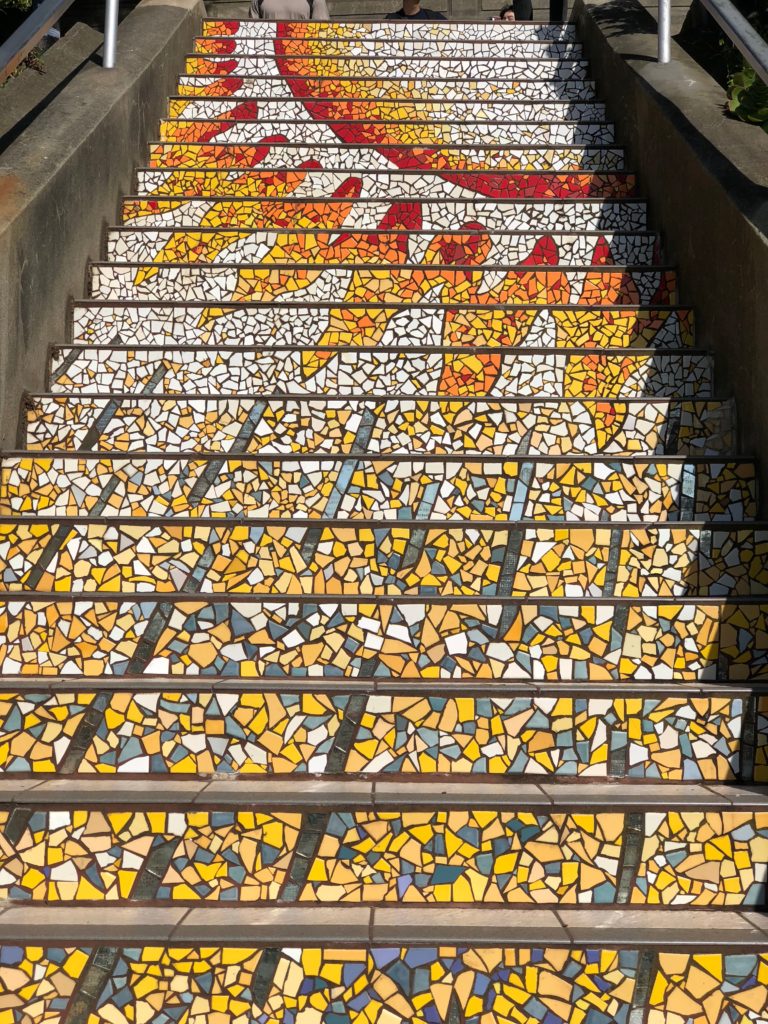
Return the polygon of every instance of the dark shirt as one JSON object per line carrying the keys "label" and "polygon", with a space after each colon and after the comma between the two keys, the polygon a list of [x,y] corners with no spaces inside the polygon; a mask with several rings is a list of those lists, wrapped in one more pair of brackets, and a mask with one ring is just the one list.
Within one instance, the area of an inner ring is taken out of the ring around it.
{"label": "dark shirt", "polygon": [[514,11],[516,20],[519,21],[533,20],[532,0],[513,0]]}
{"label": "dark shirt", "polygon": [[408,16],[404,13],[404,9],[402,8],[399,10],[386,15],[385,20],[447,20],[444,14],[425,8],[421,8],[417,14]]}

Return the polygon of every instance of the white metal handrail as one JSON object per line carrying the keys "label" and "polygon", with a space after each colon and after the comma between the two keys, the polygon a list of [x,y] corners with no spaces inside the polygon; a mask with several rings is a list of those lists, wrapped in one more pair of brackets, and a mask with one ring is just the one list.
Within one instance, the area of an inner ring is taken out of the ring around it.
{"label": "white metal handrail", "polygon": [[[757,32],[730,0],[700,0],[701,4],[715,20],[732,43],[742,54],[761,79],[768,85],[768,43]],[[671,58],[671,0],[658,0],[658,59],[660,63],[668,63]]]}
{"label": "white metal handrail", "polygon": [[[6,80],[51,28],[73,4],[75,0],[43,0],[28,16],[15,32],[0,46],[0,83]],[[105,23],[102,67],[111,69],[115,67],[118,12],[118,0],[106,0]]]}

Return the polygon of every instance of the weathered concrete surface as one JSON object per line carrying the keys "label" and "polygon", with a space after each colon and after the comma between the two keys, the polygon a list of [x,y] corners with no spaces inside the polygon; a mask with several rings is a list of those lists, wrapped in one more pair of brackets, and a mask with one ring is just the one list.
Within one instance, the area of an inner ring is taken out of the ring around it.
{"label": "weathered concrete surface", "polygon": [[121,23],[118,44],[118,68],[110,72],[90,63],[79,72],[0,158],[0,345],[0,443],[5,449],[15,446],[21,389],[42,389],[48,345],[64,340],[68,299],[83,295],[86,260],[100,256],[104,225],[115,221],[120,194],[130,191],[133,166],[145,160],[147,140],[152,137],[204,11],[200,0],[145,0]]}
{"label": "weathered concrete surface", "polygon": [[574,15],[610,116],[617,121],[621,140],[627,145],[629,165],[639,173],[641,192],[649,197],[654,226],[661,231],[667,260],[679,266],[682,299],[696,310],[698,341],[716,354],[718,392],[736,395],[741,434],[740,451],[759,456],[764,512],[768,506],[768,273],[768,134],[725,116],[723,90],[674,43],[670,65],[656,64],[656,24],[636,0],[576,0]]}
{"label": "weathered concrete surface", "polygon": [[103,41],[103,34],[82,23],[76,23],[65,35],[46,50],[40,61],[43,69],[41,73],[33,68],[25,68],[21,73],[4,84],[0,93],[0,153],[4,150],[31,122],[51,100],[88,61],[94,58]]}

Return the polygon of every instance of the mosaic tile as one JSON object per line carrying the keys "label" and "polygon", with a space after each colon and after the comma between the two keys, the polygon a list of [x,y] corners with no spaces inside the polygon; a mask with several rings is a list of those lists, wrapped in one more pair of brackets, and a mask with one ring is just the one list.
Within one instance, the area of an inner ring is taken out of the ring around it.
{"label": "mosaic tile", "polygon": [[390,948],[354,949],[312,948],[280,950],[275,967],[271,956],[260,970],[264,951],[245,948],[211,949],[165,947],[160,949],[126,949],[122,953],[91,1017],[91,1024],[124,1022],[152,1018],[159,1024],[171,1024],[179,1019],[198,1024],[215,1019],[218,1024],[233,1024],[247,1019],[262,1024],[272,1020],[297,1021],[315,1024],[332,1019],[340,1024],[363,1020],[424,1021],[433,1024],[445,1019],[449,1005],[455,1005],[465,1024],[482,1024],[489,1019],[510,1024],[627,1024],[637,966],[636,952],[552,949]]}
{"label": "mosaic tile", "polygon": [[101,676],[134,675],[137,665],[160,674],[249,677],[427,679],[654,680],[759,679],[768,674],[768,604],[685,602],[628,604],[614,624],[616,609],[611,603],[583,605],[541,601],[454,603],[324,602],[241,599],[214,603],[185,599],[164,605],[160,597],[111,599],[101,597],[74,601],[6,599],[0,606],[0,669],[8,674]]}
{"label": "mosaic tile", "polygon": [[[113,229],[107,235],[106,256],[109,261],[148,263],[154,262],[235,264],[250,263],[285,265],[312,263],[327,265],[346,264],[396,264],[400,262],[447,264],[480,259],[484,265],[511,265],[528,262],[541,247],[542,236],[516,234],[500,235],[478,232],[434,235],[408,232],[347,232],[342,237],[330,232],[253,233],[246,229],[230,230],[203,229],[175,231],[142,227],[138,229]],[[547,235],[548,259],[561,266],[618,265],[651,265],[656,258],[656,238],[652,235],[631,235],[622,233],[611,235]]]}
{"label": "mosaic tile", "polygon": [[[274,56],[240,56],[207,54],[187,56],[184,66],[184,73],[192,75],[242,76],[321,77],[325,78],[372,77],[386,79],[408,79],[414,76],[414,60],[405,58],[385,59],[374,57],[286,57],[276,60]],[[489,78],[504,81],[588,79],[590,65],[585,60],[528,59],[501,58],[487,59],[481,56],[460,59],[435,56],[418,60],[418,76],[426,79]]]}
{"label": "mosaic tile", "polygon": [[493,39],[490,34],[479,46],[477,41],[458,38],[392,38],[336,37],[327,34],[321,38],[284,36],[275,38],[225,34],[220,36],[207,34],[193,39],[194,54],[206,54],[245,56],[263,56],[269,58],[367,58],[395,60],[432,58],[468,60],[481,59],[533,60],[544,59],[567,60],[580,60],[584,57],[581,44],[571,40],[517,39],[513,42]]}
{"label": "mosaic tile", "polygon": [[[691,347],[693,343],[693,313],[689,310],[645,310],[627,307],[554,309],[545,307],[511,308],[443,308],[426,305],[370,307],[306,307],[277,303],[254,307],[245,306],[211,307],[149,305],[129,306],[94,303],[74,305],[72,341],[81,345],[145,345],[182,347],[204,344],[270,347],[277,345],[313,346],[320,335],[329,346],[351,345],[355,342],[393,346],[433,345],[478,346],[527,345],[556,349],[581,347],[619,349],[653,348],[659,349]],[[60,349],[51,356],[55,374],[60,372]]]}
{"label": "mosaic tile", "polygon": [[734,953],[712,953],[702,954],[663,952],[659,954],[659,964],[650,995],[647,1024],[710,1024],[715,1021],[725,1024],[761,1024],[768,1012],[768,955],[745,952]]}
{"label": "mosaic tile", "polygon": [[6,456],[0,478],[0,514],[191,516],[383,519],[515,520],[526,519],[588,521],[612,518],[616,521],[671,521],[705,517],[720,521],[742,521],[755,516],[755,471],[752,462],[596,461],[474,461],[431,456],[413,460],[391,457],[387,460],[338,458],[230,456],[215,459],[195,456],[153,457],[115,453],[89,456]]}
{"label": "mosaic tile", "polygon": [[[297,773],[440,774],[600,779],[613,775],[669,781],[728,781],[738,776],[743,699],[731,696],[705,697],[438,696],[429,692],[354,696],[323,693],[321,688],[310,695],[286,692],[205,693],[175,692],[107,693],[93,733],[75,767],[82,774],[183,775],[222,773],[285,775]],[[59,771],[82,713],[96,698],[95,692],[68,693],[59,686],[55,692],[0,696],[0,771],[44,774]],[[345,717],[352,733],[344,745],[338,729]]]}
{"label": "mosaic tile", "polygon": [[35,946],[24,947],[4,945],[0,947],[0,1012],[4,1024],[60,1024],[79,980],[88,963],[91,950],[68,947],[63,948]]}
{"label": "mosaic tile", "polygon": [[[168,196],[282,199],[301,198],[352,200],[386,200],[389,205],[396,203],[395,212],[415,199],[471,200],[483,197],[500,200],[611,199],[632,198],[635,192],[635,177],[625,172],[606,173],[578,172],[452,171],[436,172],[413,169],[362,171],[358,173],[318,169],[272,170],[257,166],[225,170],[139,169],[136,176],[138,194],[153,197]],[[492,140],[518,145],[539,146],[587,146],[613,143],[613,131],[602,125],[477,125],[448,123],[436,126],[422,145],[483,145]],[[201,128],[209,122],[175,121],[161,124],[160,139],[180,145],[187,142],[250,143],[257,141],[245,126],[223,122],[220,130],[205,133]],[[265,136],[281,135],[289,142],[332,142],[318,131],[323,124],[311,121],[304,123],[265,122],[260,126]],[[349,131],[352,143],[381,144],[392,143],[387,126],[370,125],[364,137],[355,124]],[[408,130],[414,134],[423,126],[412,123]]]}
{"label": "mosaic tile", "polygon": [[[586,198],[564,204],[543,198],[530,198],[523,204],[511,200],[494,202],[470,198],[425,200],[412,197],[397,203],[359,197],[353,181],[353,189],[340,196],[313,201],[291,198],[291,194],[278,198],[206,199],[187,194],[124,199],[122,206],[122,220],[136,226],[186,226],[248,228],[265,230],[318,229],[336,231],[343,226],[349,230],[382,230],[386,228],[441,232],[459,232],[466,224],[481,225],[489,232],[520,231],[564,232],[569,231],[644,231],[647,227],[647,209],[644,201],[628,199],[598,201]],[[196,163],[200,148],[174,147],[182,167],[190,160]],[[259,149],[242,147],[243,160],[259,160]],[[199,176],[190,173],[187,179],[193,190]],[[178,172],[164,171],[164,180]]]}
{"label": "mosaic tile", "polygon": [[[433,399],[284,399],[141,397],[117,399],[63,395],[31,397],[26,410],[26,448],[34,450],[73,451],[90,444],[102,450],[135,451],[233,452],[242,442],[241,432],[257,410],[258,426],[243,450],[265,454],[353,453],[362,425],[370,432],[366,447],[377,454],[482,454],[575,455],[595,451],[611,455],[728,454],[734,449],[734,414],[730,403],[651,400],[612,401],[607,411],[599,399],[512,401]],[[64,372],[54,380],[53,391],[65,390],[79,380],[83,391],[155,383],[150,373],[132,361],[108,362],[103,351],[97,367],[81,352],[71,353]],[[163,376],[162,391],[174,390],[180,382],[178,362],[173,373]],[[90,372],[104,375],[93,381]]]}
{"label": "mosaic tile", "polygon": [[[243,101],[224,98],[170,98],[167,107],[166,135],[172,132],[177,137],[182,128],[172,124],[172,120],[212,122],[207,127],[217,127],[216,122],[236,122],[246,124],[287,121],[343,121],[364,122],[360,130],[366,132],[367,122],[400,121],[423,122],[444,121],[468,124],[479,122],[509,123],[564,122],[603,122],[606,118],[605,104],[596,102],[551,100],[518,102],[509,99],[484,101],[452,101],[437,99],[393,101],[382,99],[371,101],[356,97],[351,89],[349,98],[255,99]],[[251,133],[259,130],[249,127]]]}
{"label": "mosaic tile", "polygon": [[343,22],[294,22],[278,23],[255,20],[237,20],[203,19],[202,36],[230,36],[252,38],[302,38],[306,39],[342,37],[346,39],[407,39],[412,38],[442,40],[446,37],[456,36],[462,39],[548,40],[577,39],[575,26],[567,24],[539,24],[520,22],[465,22],[458,25],[436,22],[413,24],[406,21]]}
{"label": "mosaic tile", "polygon": [[756,701],[757,709],[755,728],[755,753],[754,778],[756,782],[764,783],[768,782],[768,697],[759,694]]}
{"label": "mosaic tile", "polygon": [[631,897],[631,902],[654,905],[763,906],[765,901],[765,884],[768,873],[768,814],[749,812],[682,811],[677,813],[646,813],[644,841],[637,875]]}
{"label": "mosaic tile", "polygon": [[374,303],[420,302],[439,290],[443,303],[470,303],[483,306],[500,304],[659,305],[668,305],[677,302],[677,285],[675,272],[654,269],[614,268],[560,269],[526,268],[476,269],[469,264],[459,269],[449,266],[432,268],[424,265],[346,268],[338,267],[321,268],[253,266],[229,267],[179,265],[92,264],[91,269],[91,296],[96,299],[207,302],[283,301],[300,304],[313,302]]}
{"label": "mosaic tile", "polygon": [[[573,352],[549,353],[479,348],[414,349],[375,347],[250,350],[243,347],[228,349],[209,345],[204,348],[162,349],[61,349],[59,355],[67,372],[57,375],[52,390],[129,393],[150,387],[160,393],[187,395],[273,395],[338,397],[347,394],[353,397],[400,395],[413,409],[414,399],[440,395],[461,397],[601,399],[609,401],[643,397],[710,397],[712,390],[712,358],[706,353],[664,354],[635,352],[614,354]],[[604,403],[596,408],[591,430],[602,439],[621,426],[618,409]]]}
{"label": "mosaic tile", "polygon": [[468,79],[454,78],[441,81],[419,77],[419,69],[415,66],[409,79],[342,78],[262,76],[258,77],[202,75],[182,75],[178,80],[177,91],[180,96],[226,96],[267,99],[304,97],[322,99],[349,97],[365,100],[416,100],[437,97],[446,101],[473,100],[477,102],[499,99],[542,101],[595,101],[595,83],[586,79],[523,81],[499,80],[493,77]]}

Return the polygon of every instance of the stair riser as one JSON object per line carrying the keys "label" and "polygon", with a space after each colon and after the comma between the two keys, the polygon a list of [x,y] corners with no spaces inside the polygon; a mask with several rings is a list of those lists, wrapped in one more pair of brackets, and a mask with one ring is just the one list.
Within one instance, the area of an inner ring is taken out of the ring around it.
{"label": "stair riser", "polygon": [[487,233],[442,235],[411,233],[350,233],[340,238],[337,234],[267,233],[251,234],[229,231],[172,231],[142,228],[137,230],[113,229],[107,235],[106,259],[119,262],[145,263],[158,262],[197,263],[222,265],[252,263],[284,266],[312,263],[323,265],[356,264],[392,265],[402,260],[412,263],[471,263],[490,267],[520,264],[533,259],[545,241],[554,261],[563,266],[607,265],[638,266],[658,263],[656,237],[652,235],[554,235],[543,239],[534,235],[492,235]]}
{"label": "stair riser", "polygon": [[[646,230],[647,215],[645,202],[626,200],[599,202],[586,201],[558,202],[532,200],[523,204],[513,202],[497,204],[481,200],[431,201],[416,200],[397,205],[377,200],[337,201],[282,199],[234,199],[230,200],[169,198],[161,195],[150,198],[124,200],[122,208],[122,221],[136,227],[209,226],[268,230],[315,229],[336,231],[343,226],[347,230],[378,230],[382,224],[413,224],[422,231],[460,231],[467,223],[480,223],[489,232],[539,231],[554,232],[642,232]],[[240,175],[181,172],[159,172],[186,183],[187,188],[212,188],[220,181],[222,189],[232,187],[225,183]]]}
{"label": "stair riser", "polygon": [[[52,367],[52,391],[78,389],[98,393],[142,391],[149,387],[160,393],[197,394],[228,394],[349,395],[353,397],[368,395],[433,396],[437,395],[514,397],[598,397],[618,400],[645,396],[666,397],[711,396],[711,358],[704,354],[582,354],[572,355],[484,350],[458,353],[442,350],[427,352],[355,348],[334,352],[327,349],[279,350],[264,352],[242,349],[224,350],[211,346],[204,349],[156,350],[59,350],[67,371],[64,378]],[[615,419],[612,409],[600,410],[596,426]]]}
{"label": "stair riser", "polygon": [[[228,947],[219,915],[214,926],[186,945],[170,945],[168,940],[129,947],[49,944],[2,949],[7,962],[12,964],[8,1005],[21,1006],[31,997],[45,1020],[54,1020],[77,989],[77,979],[84,976],[91,984],[78,996],[94,1024],[124,1020],[151,1020],[156,1006],[171,1006],[190,1020],[216,1020],[218,1024],[235,1024],[243,1019],[315,1020],[322,1010],[340,1024],[352,1024],[364,1011],[368,1020],[386,1019],[396,1006],[399,1018],[483,1024],[486,1020],[562,1021],[566,1024],[630,1024],[644,1018],[651,1024],[667,1024],[678,1021],[709,1024],[703,1012],[690,1011],[704,1002],[724,1009],[720,1020],[762,1021],[768,1011],[768,1000],[763,979],[768,968],[768,937],[747,928],[753,944],[730,953],[712,952],[691,927],[683,950],[672,941],[653,944],[631,942],[631,928],[620,950],[580,941],[565,948],[542,939],[536,946],[514,944],[499,926],[494,944],[407,946],[396,936],[397,928],[393,922],[379,944],[350,946],[340,938],[320,945],[289,925],[285,947],[256,948],[253,943]],[[355,922],[362,933],[365,922]]]}
{"label": "stair riser", "polygon": [[[92,345],[125,344],[184,347],[209,343],[245,346],[316,345],[320,332],[330,346],[349,344],[356,338],[372,339],[372,343],[406,347],[414,344],[447,343],[458,346],[534,346],[556,349],[580,347],[618,349],[691,347],[693,340],[693,315],[690,310],[582,309],[561,310],[549,308],[519,309],[448,308],[444,310],[410,306],[384,308],[304,307],[277,304],[258,307],[227,308],[99,305],[75,305],[71,337],[75,344]],[[57,356],[53,366],[61,365]]]}
{"label": "stair riser", "polygon": [[492,78],[464,80],[454,78],[443,82],[418,77],[418,65],[414,77],[407,80],[368,78],[328,78],[301,76],[289,77],[257,77],[201,75],[182,75],[178,80],[177,91],[180,96],[242,97],[263,99],[290,98],[328,99],[353,96],[360,100],[420,101],[438,97],[446,102],[498,99],[544,101],[595,101],[595,83],[587,80],[507,81]]}
{"label": "stair riser", "polygon": [[324,77],[338,78],[359,77],[374,77],[382,79],[411,79],[415,77],[430,79],[460,78],[465,80],[490,78],[502,81],[547,80],[582,80],[590,78],[588,61],[561,61],[554,59],[522,59],[506,58],[491,60],[479,57],[455,59],[435,57],[417,59],[381,59],[377,57],[359,58],[352,57],[308,58],[295,57],[282,59],[280,68],[275,57],[239,56],[191,55],[186,58],[184,72],[190,75],[204,75],[262,77],[280,75],[284,77],[300,76],[309,78]]}
{"label": "stair riser", "polygon": [[572,101],[518,101],[505,99],[497,101],[463,101],[429,100],[390,101],[383,99],[370,101],[354,97],[354,86],[350,98],[320,99],[303,98],[236,100],[225,98],[170,98],[166,117],[186,121],[229,122],[246,125],[250,133],[259,133],[256,125],[262,121],[278,122],[285,121],[399,122],[406,118],[415,122],[513,123],[602,122],[606,121],[606,109],[604,103]]}
{"label": "stair riser", "polygon": [[580,43],[572,41],[539,40],[535,41],[519,40],[514,41],[486,39],[481,42],[458,39],[387,39],[381,38],[370,40],[349,38],[299,39],[284,38],[278,41],[245,36],[205,36],[196,38],[193,43],[193,53],[207,55],[257,56],[287,62],[296,58],[305,59],[342,57],[394,60],[431,58],[469,60],[529,60],[582,61],[583,49]]}
{"label": "stair riser", "polygon": [[650,305],[672,305],[678,302],[676,273],[668,270],[623,268],[554,269],[514,267],[495,270],[468,268],[411,266],[372,268],[318,268],[297,266],[283,269],[260,265],[224,268],[210,266],[94,264],[91,269],[91,295],[94,299],[207,302],[279,301],[303,304],[317,302],[370,303],[393,303],[426,300],[436,291],[444,303],[472,303],[483,306],[503,304]]}
{"label": "stair riser", "polygon": [[247,145],[164,143],[150,146],[150,167],[167,168],[183,167],[194,168],[246,168],[264,166],[275,168],[298,168],[310,162],[323,167],[353,171],[407,168],[452,171],[528,172],[533,171],[625,171],[625,152],[617,147],[561,147],[554,149],[543,147],[437,147],[421,148],[416,154],[404,146],[363,146],[345,147],[329,144],[315,146],[296,144]]}
{"label": "stair riser", "polygon": [[[294,524],[281,526],[76,523],[0,524],[1,590],[73,591],[178,592],[192,585],[203,594],[410,595],[544,597],[657,597],[756,596],[768,593],[768,534],[767,530],[694,528],[525,527],[513,529],[389,526],[367,527]],[[202,581],[196,581],[194,570],[203,556],[212,565]]]}
{"label": "stair riser", "polygon": [[517,681],[572,679],[587,681],[636,680],[678,682],[720,679],[762,679],[768,677],[768,604],[699,602],[579,605],[552,601],[449,603],[440,601],[400,604],[388,601],[362,603],[346,598],[345,603],[251,599],[251,594],[215,602],[187,599],[79,597],[73,601],[5,597],[0,607],[0,671],[8,675],[122,677],[145,671],[174,675],[292,678],[322,677],[438,680],[456,678]]}
{"label": "stair riser", "polygon": [[523,41],[576,40],[576,26],[565,24],[534,24],[522,22],[457,23],[390,21],[332,23],[328,22],[278,23],[254,20],[203,19],[202,33],[204,37],[226,37],[264,39],[334,39],[340,37],[346,39],[410,39],[442,41],[457,37],[463,40],[494,41]]}
{"label": "stair riser", "polygon": [[[427,808],[417,811],[379,811],[353,808],[320,812],[281,811],[262,803],[239,810],[122,808],[113,812],[74,807],[31,810],[24,828],[10,840],[0,836],[0,900],[62,902],[85,900],[114,903],[145,898],[161,902],[238,901],[249,903],[463,903],[565,906],[569,905],[704,906],[758,907],[764,903],[764,874],[768,859],[768,813],[748,810],[560,813],[530,807],[521,811]],[[0,810],[0,830],[6,832],[20,810]],[[294,860],[299,850],[307,857],[300,873]],[[161,854],[164,866],[146,878]],[[640,847],[640,862],[631,863],[636,845]],[[710,859],[714,849],[723,851],[717,862]]]}
{"label": "stair riser", "polygon": [[[608,413],[595,401],[517,403],[471,402],[460,405],[397,400],[379,403],[350,399],[309,400],[264,399],[258,429],[244,450],[266,454],[318,453],[353,454],[362,422],[373,424],[367,450],[382,454],[461,454],[576,455],[598,450],[603,454],[629,455],[678,454],[730,454],[735,438],[732,407],[727,403],[677,403],[644,401],[613,405]],[[113,410],[107,398],[40,398],[27,413],[26,448],[37,450],[71,451],[87,445],[104,450],[138,451],[230,452],[236,447],[236,438],[256,409],[255,399],[119,399]],[[74,363],[59,383],[62,388],[77,387]]]}
{"label": "stair riser", "polygon": [[587,521],[610,518],[616,521],[674,521],[705,517],[720,521],[745,521],[756,515],[754,466],[750,463],[598,462],[474,462],[464,459],[428,461],[352,459],[302,461],[247,458],[104,456],[96,457],[7,456],[3,461],[0,507],[1,514],[192,516],[296,517],[369,519],[434,518],[460,521],[541,519]]}
{"label": "stair riser", "polygon": [[[195,775],[288,776],[327,773],[434,779],[436,773],[453,776],[528,777],[538,780],[580,778],[596,780],[620,777],[668,781],[731,780],[739,774],[744,700],[740,697],[575,697],[558,695],[505,697],[435,696],[424,681],[424,692],[390,695],[326,693],[320,680],[312,693],[198,693],[191,689],[125,693],[79,690],[74,694],[58,681],[54,692],[0,696],[0,771],[41,775],[60,771],[63,765],[83,775],[172,776]],[[73,746],[75,734],[84,727],[90,713],[94,728]]]}

